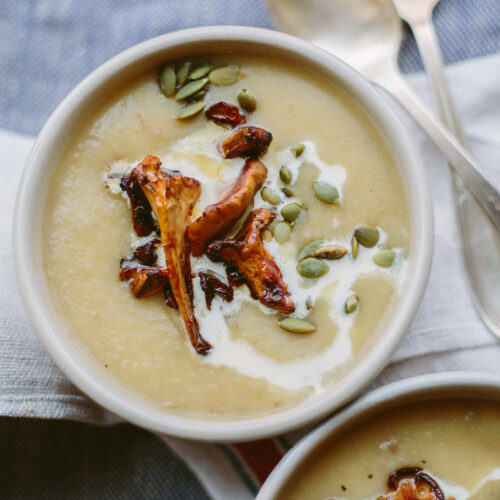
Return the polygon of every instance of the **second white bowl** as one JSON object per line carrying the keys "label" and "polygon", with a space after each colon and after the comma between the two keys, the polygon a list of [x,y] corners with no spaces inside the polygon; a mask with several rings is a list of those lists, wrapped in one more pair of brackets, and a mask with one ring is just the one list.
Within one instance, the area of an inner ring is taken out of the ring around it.
{"label": "second white bowl", "polygon": [[301,467],[322,445],[337,435],[342,435],[342,430],[351,424],[387,411],[409,404],[439,399],[473,398],[500,402],[500,377],[486,373],[474,372],[446,372],[420,376],[399,381],[382,387],[371,392],[343,410],[305,437],[287,453],[268,478],[257,496],[256,500],[274,500],[290,478],[299,473]]}

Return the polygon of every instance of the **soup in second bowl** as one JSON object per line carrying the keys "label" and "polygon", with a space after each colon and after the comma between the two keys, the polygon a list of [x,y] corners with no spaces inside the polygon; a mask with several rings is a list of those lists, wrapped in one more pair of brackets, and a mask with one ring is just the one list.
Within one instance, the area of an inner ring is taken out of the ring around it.
{"label": "soup in second bowl", "polygon": [[500,498],[500,403],[471,399],[421,402],[395,409],[377,416],[360,420],[347,429],[340,429],[315,452],[307,460],[294,474],[278,495],[278,500],[496,500]]}

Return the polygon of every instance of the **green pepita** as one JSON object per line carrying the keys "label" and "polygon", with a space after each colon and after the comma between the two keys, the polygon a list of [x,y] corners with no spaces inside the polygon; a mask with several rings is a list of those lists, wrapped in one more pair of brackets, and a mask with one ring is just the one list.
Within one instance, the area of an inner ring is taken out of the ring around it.
{"label": "green pepita", "polygon": [[204,109],[205,103],[202,99],[201,101],[196,101],[188,104],[183,107],[178,111],[176,115],[176,119],[186,119],[192,117]]}
{"label": "green pepita", "polygon": [[386,249],[378,252],[373,256],[373,262],[380,267],[387,268],[392,266],[395,256],[394,250],[390,249]]}
{"label": "green pepita", "polygon": [[281,203],[282,199],[280,193],[270,188],[266,187],[264,187],[261,192],[261,195],[264,200],[265,201],[273,205],[277,205]]}
{"label": "green pepita", "polygon": [[160,70],[159,79],[160,84],[160,88],[164,95],[169,98],[173,97],[176,89],[176,74],[174,68],[170,65],[166,65]]}
{"label": "green pepita", "polygon": [[339,199],[339,194],[337,188],[329,184],[324,182],[317,181],[313,183],[313,190],[316,198],[325,203],[332,204],[338,203]]}
{"label": "green pepita", "polygon": [[211,71],[209,75],[210,82],[217,86],[225,86],[230,85],[235,83],[239,80],[240,76],[240,68],[234,65],[230,65],[224,67],[218,68]]}
{"label": "green pepita", "polygon": [[303,260],[308,257],[312,256],[313,252],[317,250],[319,248],[324,244],[324,240],[313,240],[305,245],[300,251],[297,256],[297,259],[299,262]]}
{"label": "green pepita", "polygon": [[290,184],[292,179],[292,173],[288,167],[284,165],[280,167],[280,177],[281,181],[285,184]]}
{"label": "green pepita", "polygon": [[179,90],[175,96],[176,101],[184,100],[192,96],[197,93],[205,86],[208,81],[207,77],[201,79],[190,82],[185,85]]}
{"label": "green pepita", "polygon": [[353,235],[351,239],[351,248],[352,258],[355,259],[357,258],[359,246],[358,248],[358,240],[357,240],[355,235]]}
{"label": "green pepita", "polygon": [[295,194],[293,190],[287,187],[283,187],[281,190],[285,195],[286,197],[290,198],[295,196]]}
{"label": "green pepita", "polygon": [[299,216],[301,212],[301,208],[299,204],[295,203],[291,203],[286,205],[281,209],[281,214],[286,221],[290,222],[290,223],[295,221]]}
{"label": "green pepita", "polygon": [[247,112],[252,112],[256,110],[257,105],[255,97],[246,89],[242,89],[239,93],[237,97],[239,105]]}
{"label": "green pepita", "polygon": [[290,148],[292,152],[296,158],[300,156],[302,156],[301,155],[305,149],[305,148],[304,144],[299,144]]}
{"label": "green pepita", "polygon": [[284,329],[291,332],[296,333],[313,333],[316,329],[315,325],[307,321],[301,319],[288,317],[283,319],[279,322],[279,326]]}
{"label": "green pepita", "polygon": [[369,226],[361,226],[356,228],[354,232],[354,236],[360,244],[367,248],[371,248],[376,245],[379,239],[379,232],[376,228]]}
{"label": "green pepita", "polygon": [[273,236],[272,232],[268,229],[265,229],[262,233],[262,237],[263,241],[268,242],[269,242],[272,240]]}
{"label": "green pepita", "polygon": [[207,94],[208,90],[204,89],[201,90],[192,96],[190,100],[198,100],[202,98]]}
{"label": "green pepita", "polygon": [[284,221],[280,221],[275,225],[274,230],[274,236],[276,240],[280,243],[286,243],[290,238],[291,231],[291,227],[289,223]]}
{"label": "green pepita", "polygon": [[306,278],[313,279],[318,278],[326,274],[329,270],[328,265],[323,261],[319,259],[311,257],[309,257],[299,262],[297,267],[299,274]]}
{"label": "green pepita", "polygon": [[213,66],[209,63],[204,63],[192,70],[190,74],[189,73],[189,78],[192,80],[196,80],[200,78],[205,77],[211,70]]}
{"label": "green pepita", "polygon": [[312,252],[312,256],[317,258],[331,260],[338,260],[344,257],[347,253],[347,249],[339,245],[335,245],[327,245],[323,246]]}
{"label": "green pepita", "polygon": [[182,64],[177,71],[177,84],[179,85],[183,85],[187,79],[191,66],[191,62],[187,61]]}
{"label": "green pepita", "polygon": [[359,303],[359,299],[357,295],[353,294],[355,295],[352,295],[346,300],[344,309],[346,314],[350,314],[354,312],[357,308]]}

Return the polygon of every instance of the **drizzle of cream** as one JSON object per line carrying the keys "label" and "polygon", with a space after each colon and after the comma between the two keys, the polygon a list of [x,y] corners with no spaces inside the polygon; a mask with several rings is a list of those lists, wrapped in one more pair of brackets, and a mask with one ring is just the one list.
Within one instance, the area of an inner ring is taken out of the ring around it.
{"label": "drizzle of cream", "polygon": [[379,448],[383,450],[391,449],[397,446],[398,442],[396,438],[390,438],[392,439],[382,442],[379,446]]}
{"label": "drizzle of cream", "polygon": [[[322,161],[317,152],[316,144],[309,140],[300,141],[305,147],[303,152],[299,157],[295,157],[290,148],[286,148],[278,151],[271,151],[266,154],[263,160],[268,169],[268,173],[265,186],[280,191],[280,184],[279,173],[281,165],[286,165],[289,169],[292,175],[291,185],[297,180],[299,173],[301,167],[306,164],[313,164],[319,171],[319,175],[317,181],[325,182],[336,187],[339,194],[339,201],[342,201],[343,188],[346,178],[346,171],[344,167],[337,164],[329,165]],[[275,207],[279,211],[281,206],[296,201],[301,202],[294,197],[288,198],[283,196],[281,203]],[[268,206],[268,205],[259,193],[254,200],[255,207]]]}
{"label": "drizzle of cream", "polygon": [[[355,263],[350,254],[337,261],[325,261],[331,270],[320,279],[311,280],[301,277],[296,270],[298,248],[291,242],[281,245],[274,240],[264,243],[278,264],[296,307],[293,317],[305,318],[309,314],[305,303],[309,299],[313,304],[322,295],[327,296],[330,304],[330,317],[338,327],[338,331],[331,344],[315,356],[283,362],[278,362],[263,354],[243,339],[233,339],[228,324],[228,319],[238,311],[246,301],[257,304],[264,314],[276,313],[252,299],[246,286],[234,289],[234,300],[229,305],[216,296],[209,311],[206,307],[205,297],[197,277],[193,282],[195,312],[204,336],[214,347],[207,356],[200,357],[200,361],[216,366],[230,367],[247,376],[264,379],[289,391],[299,391],[305,388],[311,388],[316,392],[322,391],[322,380],[325,373],[345,362],[353,354],[349,335],[356,313],[346,315],[343,309],[346,298],[354,293],[352,287],[359,276],[376,272],[387,274],[399,290],[406,272],[406,260],[401,250],[397,248],[394,264],[388,269],[378,268],[371,258],[386,242],[386,235],[380,227],[380,238],[377,246],[370,249],[361,247]],[[198,216],[205,207],[217,201],[224,190],[228,188],[238,175],[244,163],[244,159],[222,160],[216,147],[221,135],[221,127],[208,122],[205,128],[176,142],[161,158],[163,169],[180,171],[185,175],[198,179],[202,186],[202,194],[192,215]],[[304,140],[305,151],[297,159],[288,148],[267,153],[263,160],[269,170],[265,185],[278,190],[280,186],[279,169],[284,163],[291,169],[293,181],[297,179],[301,166],[307,163],[313,164],[319,171],[318,180],[330,183],[337,188],[341,199],[343,186],[346,178],[345,168],[340,165],[327,165],[318,156],[315,144],[311,141]],[[103,179],[107,187],[115,194],[122,194],[128,200],[127,195],[120,190],[118,174],[128,173],[138,162],[121,160],[107,167]],[[205,255],[199,258],[191,257],[192,273],[209,269],[225,277],[225,267],[220,263],[213,263]],[[137,238],[132,231],[131,242],[133,250],[151,238]],[[269,206],[258,193],[254,200],[254,207]],[[342,239],[332,242],[350,248],[350,233]],[[163,248],[157,250],[158,265],[166,265]],[[294,198],[286,198],[282,203],[289,203]]]}
{"label": "drizzle of cream", "polygon": [[[209,342],[216,347],[201,361],[217,366],[226,366],[234,369],[245,375],[256,378],[264,378],[269,382],[291,391],[296,391],[306,387],[311,387],[316,391],[320,392],[322,374],[343,362],[348,358],[351,352],[350,340],[348,335],[342,334],[336,336],[330,346],[314,357],[295,360],[279,363],[259,352],[251,345],[242,339],[232,339],[227,322],[227,318],[239,311],[244,302],[256,303],[250,296],[247,287],[236,288],[233,301],[229,304],[223,303],[219,298],[213,301],[211,311],[206,308],[204,295],[199,284],[199,278],[194,278],[194,302],[196,314],[199,321],[201,330]],[[209,268],[224,276],[225,272],[223,267],[209,261],[205,256],[199,259],[192,259],[193,271]],[[264,313],[273,315],[274,311],[259,305]]]}

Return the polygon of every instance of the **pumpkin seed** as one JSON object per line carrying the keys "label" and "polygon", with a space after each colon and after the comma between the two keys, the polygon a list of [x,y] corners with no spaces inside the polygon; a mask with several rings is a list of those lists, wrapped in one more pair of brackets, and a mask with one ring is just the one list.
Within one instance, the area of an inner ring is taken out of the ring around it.
{"label": "pumpkin seed", "polygon": [[303,152],[305,150],[305,146],[303,144],[299,144],[292,147],[291,148],[292,153],[293,153],[296,158],[300,156]]}
{"label": "pumpkin seed", "polygon": [[192,102],[183,107],[178,111],[176,115],[176,119],[186,119],[191,117],[202,111],[206,103],[202,100],[198,101]]}
{"label": "pumpkin seed", "polygon": [[177,84],[179,85],[183,85],[187,79],[191,66],[191,62],[188,61],[183,63],[177,71]]}
{"label": "pumpkin seed", "polygon": [[283,187],[281,190],[285,195],[285,196],[290,198],[295,196],[294,191],[287,187]]}
{"label": "pumpkin seed", "polygon": [[201,79],[190,82],[185,85],[179,90],[175,96],[176,101],[184,100],[192,96],[201,90],[205,86],[208,81],[207,77]]}
{"label": "pumpkin seed", "polygon": [[285,330],[295,333],[313,333],[316,329],[315,325],[307,321],[301,319],[288,317],[283,319],[279,322],[279,326]]}
{"label": "pumpkin seed", "polygon": [[208,90],[204,89],[202,89],[191,97],[191,100],[198,100],[205,96],[207,94]]}
{"label": "pumpkin seed", "polygon": [[334,260],[338,260],[344,257],[347,253],[347,249],[339,245],[326,245],[321,247],[314,251],[313,250],[312,256],[318,258],[323,259]]}
{"label": "pumpkin seed", "polygon": [[246,89],[242,89],[237,97],[239,105],[246,111],[251,112],[255,111],[257,105],[255,97]]}
{"label": "pumpkin seed", "polygon": [[288,167],[284,165],[280,167],[280,177],[281,181],[285,184],[290,184],[292,179],[292,173]]}
{"label": "pumpkin seed", "polygon": [[297,255],[297,259],[299,262],[303,260],[308,257],[312,256],[312,253],[319,248],[324,244],[324,240],[313,240],[305,245]]}
{"label": "pumpkin seed", "polygon": [[273,205],[277,205],[281,203],[282,199],[279,193],[271,188],[265,187],[261,190],[261,195],[264,200],[269,203]]}
{"label": "pumpkin seed", "polygon": [[329,270],[328,265],[323,261],[319,259],[311,257],[309,257],[299,262],[297,267],[298,271],[303,277],[313,279],[318,278],[326,274]]}
{"label": "pumpkin seed", "polygon": [[274,230],[274,236],[276,240],[280,243],[286,243],[290,238],[291,229],[290,224],[284,221],[280,221],[275,225]]}
{"label": "pumpkin seed", "polygon": [[301,206],[296,203],[292,203],[285,205],[281,210],[281,214],[286,221],[291,223],[295,221],[299,216],[301,212]]}
{"label": "pumpkin seed", "polygon": [[356,228],[354,232],[354,236],[360,244],[367,248],[371,248],[376,245],[379,239],[379,232],[376,228],[369,226],[361,226]]}
{"label": "pumpkin seed", "polygon": [[268,229],[265,229],[262,233],[262,239],[267,242],[269,242],[272,240],[273,236],[272,232]]}
{"label": "pumpkin seed", "polygon": [[355,259],[357,258],[358,252],[358,240],[357,240],[355,235],[353,235],[351,239],[351,248],[352,258]]}
{"label": "pumpkin seed", "polygon": [[357,295],[353,294],[355,295],[352,295],[346,300],[344,309],[346,314],[350,314],[354,312],[357,308],[359,303],[359,299]]}
{"label": "pumpkin seed", "polygon": [[230,85],[235,83],[239,80],[240,76],[240,68],[234,65],[230,65],[224,67],[218,68],[211,71],[209,75],[209,78],[212,83],[217,86],[225,86]]}
{"label": "pumpkin seed", "polygon": [[206,63],[202,64],[196,68],[189,74],[189,78],[192,80],[196,80],[200,78],[205,77],[211,70],[213,66],[209,63]]}
{"label": "pumpkin seed", "polygon": [[168,98],[173,97],[176,87],[176,76],[174,68],[170,65],[165,65],[160,71],[159,78],[160,84],[160,88],[164,95]]}
{"label": "pumpkin seed", "polygon": [[329,204],[333,204],[338,203],[339,199],[339,194],[337,188],[327,183],[317,181],[313,183],[313,190],[316,197],[319,200]]}
{"label": "pumpkin seed", "polygon": [[386,249],[378,252],[373,256],[373,262],[380,267],[387,268],[392,266],[395,257],[395,253],[394,250],[390,249]]}

